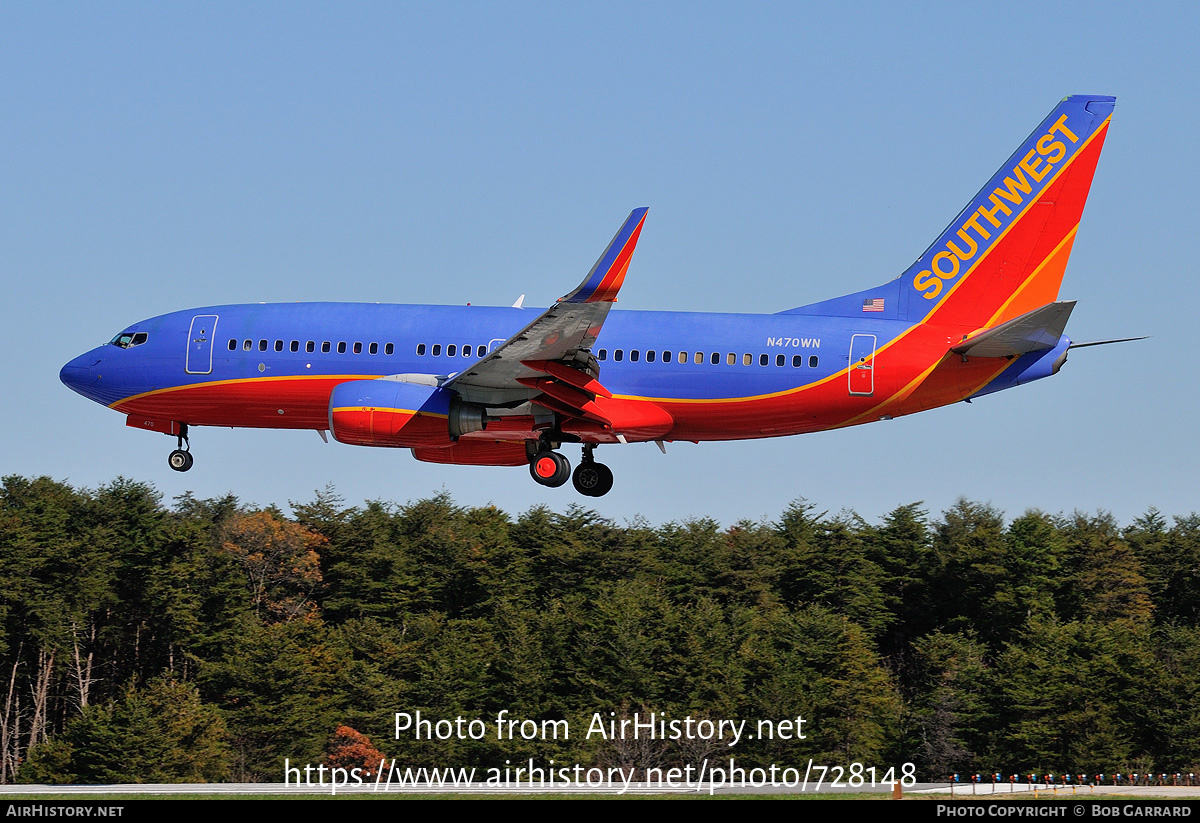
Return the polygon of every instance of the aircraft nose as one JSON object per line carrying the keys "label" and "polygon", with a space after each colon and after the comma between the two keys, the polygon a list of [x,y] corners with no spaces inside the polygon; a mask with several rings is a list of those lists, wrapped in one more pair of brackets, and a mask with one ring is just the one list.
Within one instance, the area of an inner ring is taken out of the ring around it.
{"label": "aircraft nose", "polygon": [[88,397],[87,388],[94,380],[93,374],[94,367],[100,363],[101,358],[93,352],[88,352],[73,359],[62,367],[60,374],[60,381],[69,388]]}

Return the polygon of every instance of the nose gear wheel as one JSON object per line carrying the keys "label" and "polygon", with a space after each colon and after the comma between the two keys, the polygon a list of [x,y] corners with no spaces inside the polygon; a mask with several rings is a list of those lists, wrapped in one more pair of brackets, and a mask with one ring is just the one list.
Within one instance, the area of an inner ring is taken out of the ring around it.
{"label": "nose gear wheel", "polygon": [[168,464],[174,471],[185,472],[193,466],[193,457],[190,453],[190,442],[188,438],[188,424],[180,424],[179,433],[177,437],[177,448],[171,452],[168,458]]}

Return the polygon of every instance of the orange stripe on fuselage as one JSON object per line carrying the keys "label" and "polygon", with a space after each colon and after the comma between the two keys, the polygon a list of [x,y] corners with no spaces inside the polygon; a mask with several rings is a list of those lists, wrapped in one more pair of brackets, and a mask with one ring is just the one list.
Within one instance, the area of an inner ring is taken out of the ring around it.
{"label": "orange stripe on fuselage", "polygon": [[380,375],[297,375],[282,377],[266,377],[213,381],[145,392],[114,403],[110,407],[121,412],[197,425],[270,428],[323,429],[328,427],[327,413],[330,394],[338,384],[352,380],[376,379]]}
{"label": "orange stripe on fuselage", "polygon": [[806,433],[870,422],[886,415],[896,417],[966,399],[995,378],[1014,361],[990,358],[969,358],[965,363],[960,356],[942,357],[951,343],[945,329],[920,324],[885,352],[882,347],[875,356],[876,394],[872,396],[852,396],[848,394],[847,369],[812,386],[753,399],[691,402],[655,401],[675,418],[676,425],[669,436],[676,439],[736,439]]}

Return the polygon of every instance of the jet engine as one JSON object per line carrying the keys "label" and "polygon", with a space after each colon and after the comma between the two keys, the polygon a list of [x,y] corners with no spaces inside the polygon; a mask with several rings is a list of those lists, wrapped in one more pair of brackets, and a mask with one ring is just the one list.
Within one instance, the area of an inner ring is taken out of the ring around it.
{"label": "jet engine", "polygon": [[433,386],[388,379],[350,381],[339,384],[331,394],[329,405],[329,427],[335,439],[345,444],[391,447],[443,446],[451,443],[451,409],[455,410],[454,419],[469,430],[476,430],[485,426],[485,415],[468,408],[464,415],[462,407],[471,405],[461,403],[455,393]]}

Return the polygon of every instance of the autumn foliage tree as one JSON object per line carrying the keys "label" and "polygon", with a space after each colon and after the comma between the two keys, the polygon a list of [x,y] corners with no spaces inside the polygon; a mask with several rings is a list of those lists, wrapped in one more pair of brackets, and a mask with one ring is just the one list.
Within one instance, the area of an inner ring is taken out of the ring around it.
{"label": "autumn foliage tree", "polygon": [[245,573],[252,607],[259,617],[273,622],[313,616],[319,608],[315,598],[322,581],[318,550],[327,542],[324,537],[295,523],[282,519],[269,511],[261,511],[235,517],[226,524],[223,537],[223,549],[237,559]]}
{"label": "autumn foliage tree", "polygon": [[344,725],[338,727],[330,739],[326,749],[325,764],[332,768],[342,768],[349,772],[357,768],[364,777],[373,777],[380,766],[386,760],[386,756],[372,744],[369,738],[351,727]]}

